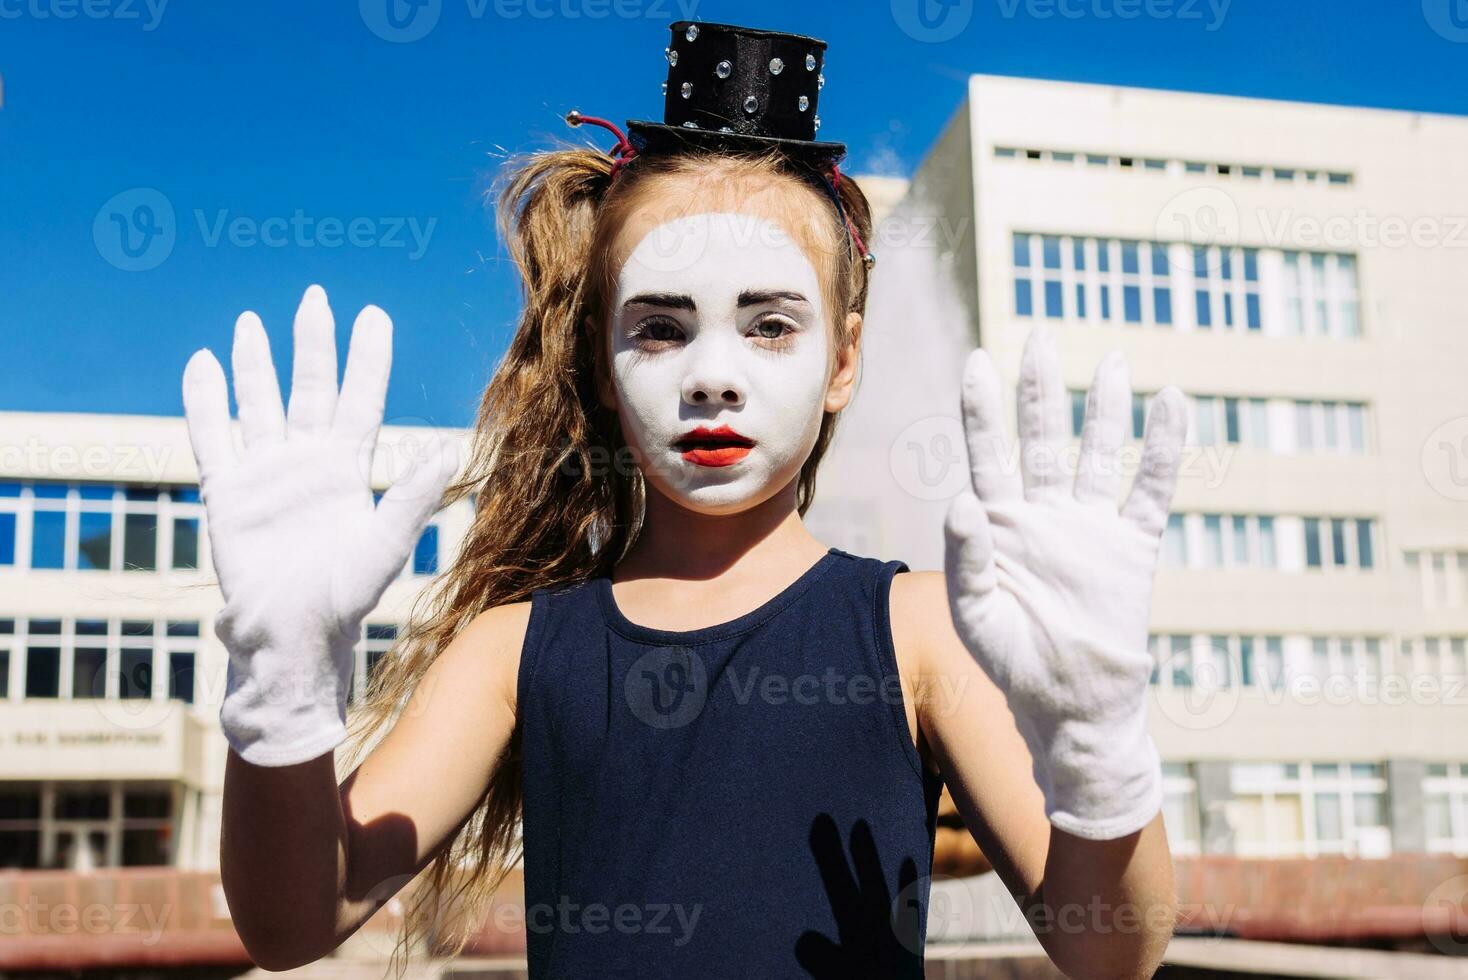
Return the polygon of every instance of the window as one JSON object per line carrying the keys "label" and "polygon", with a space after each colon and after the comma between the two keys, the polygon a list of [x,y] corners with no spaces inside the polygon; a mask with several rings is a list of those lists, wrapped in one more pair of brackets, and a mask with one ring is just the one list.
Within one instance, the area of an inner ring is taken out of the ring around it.
{"label": "window", "polygon": [[437,574],[438,569],[439,547],[439,528],[434,524],[429,524],[422,532],[415,547],[412,559],[412,574],[421,576]]}
{"label": "window", "polygon": [[1426,850],[1431,853],[1446,853],[1468,858],[1468,762],[1429,763],[1422,785],[1426,844]]}
{"label": "window", "polygon": [[1169,514],[1165,533],[1163,551],[1163,559],[1165,566],[1173,568],[1183,568],[1187,566],[1187,554],[1186,535],[1183,514]]}
{"label": "window", "polygon": [[1352,570],[1371,570],[1374,566],[1374,521],[1368,518],[1329,518],[1305,517],[1301,521],[1304,539],[1305,564],[1307,568],[1330,568]]}
{"label": "window", "polygon": [[[199,545],[202,511],[196,487],[144,487],[135,484],[33,482],[0,484],[0,566],[49,571],[116,572],[196,571],[199,567]],[[31,545],[23,553],[17,545],[28,537]]]}
{"label": "window", "polygon": [[1276,564],[1274,519],[1271,515],[1197,514],[1172,513],[1169,519],[1163,550],[1164,563],[1171,567],[1187,567],[1187,546],[1190,525],[1195,528],[1192,540],[1202,543],[1200,566],[1208,568],[1274,568]]}
{"label": "window", "polygon": [[364,627],[363,640],[357,645],[354,669],[349,692],[349,700],[355,700],[358,692],[367,690],[380,662],[392,647],[398,637],[398,628],[395,624],[369,623]]}
{"label": "window", "polygon": [[[0,620],[0,698],[93,700],[170,698],[192,703],[194,699],[194,658],[199,636],[198,621],[171,621],[165,624],[146,621],[104,619],[15,619]],[[168,672],[162,683],[155,683],[155,670],[162,668]],[[8,682],[11,669],[17,670],[18,678],[13,690]]]}
{"label": "window", "polygon": [[1287,251],[1283,253],[1284,269],[1284,295],[1286,303],[1286,333],[1294,336],[1327,337],[1338,339],[1352,339],[1361,336],[1356,260],[1354,256],[1331,253],[1310,253]]}
{"label": "window", "polygon": [[1179,762],[1164,762],[1162,766],[1164,799],[1163,810],[1169,845],[1173,853],[1193,855],[1200,853],[1200,810],[1196,783],[1190,764]]}
{"label": "window", "polygon": [[1232,798],[1228,813],[1236,834],[1236,850],[1240,857],[1312,857],[1335,854],[1357,857],[1378,857],[1390,853],[1391,847],[1386,815],[1386,782],[1381,764],[1370,762],[1305,762],[1297,763],[1234,763],[1231,768]]}

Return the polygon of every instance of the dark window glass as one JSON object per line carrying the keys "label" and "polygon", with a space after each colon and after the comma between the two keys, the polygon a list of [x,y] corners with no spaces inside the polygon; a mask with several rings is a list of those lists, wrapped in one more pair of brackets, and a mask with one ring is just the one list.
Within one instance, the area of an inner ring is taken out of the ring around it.
{"label": "dark window glass", "polygon": [[1160,325],[1168,325],[1172,324],[1171,293],[1169,288],[1154,288],[1154,322]]}
{"label": "dark window glass", "polygon": [[1106,285],[1100,285],[1100,300],[1101,318],[1108,321],[1111,317],[1110,288]]}
{"label": "dark window glass", "polygon": [[28,631],[34,635],[55,635],[59,636],[61,632],[61,620],[32,620]]}
{"label": "dark window glass", "polygon": [[1321,567],[1321,546],[1319,520],[1315,518],[1304,518],[1304,527],[1307,567]]}
{"label": "dark window glass", "polygon": [[122,831],[121,850],[121,862],[123,866],[131,867],[142,866],[164,866],[170,864],[169,847],[169,834],[167,828],[135,828]]}
{"label": "dark window glass", "polygon": [[173,522],[172,568],[182,570],[186,569],[190,570],[198,568],[198,518],[177,518]]}
{"label": "dark window glass", "polygon": [[1076,391],[1071,391],[1071,419],[1073,436],[1080,436],[1083,430],[1086,395],[1085,391]]}
{"label": "dark window glass", "polygon": [[107,819],[110,815],[110,794],[105,790],[73,789],[64,789],[58,792],[56,800],[56,816],[61,819]]}
{"label": "dark window glass", "polygon": [[170,495],[173,500],[177,502],[188,503],[198,503],[200,499],[199,491],[197,487],[186,487],[181,486],[172,488]]}
{"label": "dark window glass", "polygon": [[1044,268],[1055,270],[1060,269],[1060,238],[1053,236],[1043,236],[1042,241],[1042,257]]}
{"label": "dark window glass", "polygon": [[83,484],[78,487],[80,499],[86,501],[111,501],[115,495],[115,487],[108,484]]}
{"label": "dark window glass", "polygon": [[75,629],[76,635],[89,636],[105,636],[108,632],[106,620],[80,620],[76,622]]}
{"label": "dark window glass", "polygon": [[16,514],[0,512],[0,566],[13,566],[16,562]]}
{"label": "dark window glass", "polygon": [[1063,303],[1062,286],[1059,281],[1047,280],[1044,285],[1045,299],[1045,313],[1047,318],[1057,319],[1063,317]]}
{"label": "dark window glass", "polygon": [[53,499],[64,500],[67,495],[67,485],[58,483],[35,483],[32,488],[33,496],[37,499]]}
{"label": "dark window glass", "polygon": [[1124,300],[1124,315],[1127,323],[1141,323],[1141,311],[1140,288],[1136,286],[1125,286],[1123,290]]}
{"label": "dark window glass", "polygon": [[1372,539],[1371,540],[1372,520],[1358,520],[1356,524],[1357,540],[1358,564],[1363,569],[1369,569],[1373,567]]}
{"label": "dark window glass", "polygon": [[124,533],[123,566],[125,570],[148,571],[155,571],[157,563],[157,519],[155,515],[143,514],[127,514],[125,518]]}
{"label": "dark window glass", "polygon": [[159,488],[154,487],[129,486],[125,488],[125,498],[130,501],[158,501],[160,494]]}
{"label": "dark window glass", "polygon": [[199,637],[199,623],[190,621],[172,621],[167,624],[167,635],[173,637]]}
{"label": "dark window glass", "polygon": [[37,511],[33,516],[32,532],[33,536],[31,564],[32,568],[54,570],[64,568],[65,546],[65,513],[57,511]]}
{"label": "dark window glass", "polygon": [[1030,266],[1030,236],[1025,234],[1014,234],[1013,239],[1013,261],[1015,267],[1026,268]]}
{"label": "dark window glass", "polygon": [[40,818],[40,791],[38,787],[19,785],[13,785],[0,788],[0,820],[24,820]]}
{"label": "dark window glass", "polygon": [[1340,519],[1331,519],[1331,537],[1333,553],[1333,565],[1338,566],[1344,566],[1348,563],[1345,549],[1345,540],[1346,534],[1345,521]]}
{"label": "dark window glass", "polygon": [[35,869],[39,867],[40,842],[40,829],[17,829],[15,830],[0,830],[0,868]]}
{"label": "dark window glass", "polygon": [[56,647],[32,647],[27,648],[25,687],[25,697],[30,698],[55,698],[59,696],[59,681],[60,649]]}
{"label": "dark window glass", "polygon": [[123,636],[152,636],[154,633],[154,626],[152,622],[148,621],[123,621],[121,631]]}
{"label": "dark window glass", "polygon": [[131,819],[169,819],[172,813],[172,794],[168,789],[125,790],[123,800],[123,817]]}
{"label": "dark window glass", "polygon": [[1249,330],[1257,331],[1261,329],[1261,314],[1260,299],[1258,295],[1252,293],[1246,295],[1246,304],[1247,326]]}
{"label": "dark window glass", "polygon": [[73,657],[73,674],[72,697],[78,699],[94,699],[106,697],[106,676],[105,672],[106,654],[105,648],[76,648]]}
{"label": "dark window glass", "polygon": [[1033,315],[1032,288],[1031,282],[1026,279],[1015,279],[1015,311],[1017,316],[1027,317]]}
{"label": "dark window glass", "polygon": [[1203,290],[1197,290],[1195,296],[1197,325],[1201,328],[1211,328],[1211,307],[1209,293]]}
{"label": "dark window glass", "polygon": [[413,573],[419,575],[432,575],[437,573],[438,567],[438,529],[435,525],[427,526],[419,538],[414,550],[413,561]]}
{"label": "dark window glass", "polygon": [[119,693],[122,699],[147,699],[151,697],[152,689],[152,666],[153,650],[146,648],[124,648],[120,655],[120,663],[121,671]]}
{"label": "dark window glass", "polygon": [[110,514],[82,512],[79,516],[79,541],[77,563],[78,569],[109,569],[110,565],[112,519]]}
{"label": "dark window glass", "polygon": [[1122,272],[1134,274],[1139,272],[1139,256],[1138,243],[1134,241],[1123,241],[1121,245],[1122,251]]}
{"label": "dark window glass", "polygon": [[0,481],[0,497],[19,497],[21,489],[21,484],[14,482],[10,482]]}
{"label": "dark window glass", "polygon": [[395,640],[397,636],[397,626],[390,624],[368,624],[366,627],[366,637],[370,640]]}
{"label": "dark window glass", "polygon": [[193,652],[175,651],[169,655],[169,683],[168,698],[178,700],[190,704],[194,703],[194,688],[195,658]]}

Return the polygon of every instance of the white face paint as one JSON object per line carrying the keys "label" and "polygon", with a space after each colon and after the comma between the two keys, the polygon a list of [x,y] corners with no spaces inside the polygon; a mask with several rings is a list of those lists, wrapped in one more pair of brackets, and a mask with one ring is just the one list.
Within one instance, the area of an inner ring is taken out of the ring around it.
{"label": "white face paint", "polygon": [[[612,374],[624,434],[649,482],[686,508],[709,514],[734,513],[766,500],[798,475],[818,437],[829,378],[829,331],[817,272],[794,239],[779,225],[748,213],[705,213],[670,221],[649,231],[634,248],[620,270],[611,319]],[[688,451],[679,441],[699,426],[712,430],[726,426],[754,444],[746,452],[733,448]]]}

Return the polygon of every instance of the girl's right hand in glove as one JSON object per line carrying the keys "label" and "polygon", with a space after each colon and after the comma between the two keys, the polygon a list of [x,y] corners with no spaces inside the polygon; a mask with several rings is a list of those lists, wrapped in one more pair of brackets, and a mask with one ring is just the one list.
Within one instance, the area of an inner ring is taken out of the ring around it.
{"label": "girl's right hand in glove", "polygon": [[220,364],[208,350],[196,351],[184,371],[183,394],[189,434],[198,468],[215,569],[226,603],[214,626],[229,652],[227,685],[220,718],[229,745],[248,763],[270,766],[295,765],[330,751],[345,738],[346,704],[362,622],[401,571],[458,466],[452,445],[435,437],[407,473],[374,505],[369,473],[383,414],[391,357],[391,320],[375,305],[364,308],[354,324],[344,381],[338,394],[334,323],[323,289],[309,287],[294,318],[295,353],[288,413],[284,410],[266,335],[258,316],[247,311],[237,320],[233,351],[234,387],[245,451],[237,456],[232,439],[226,382]]}

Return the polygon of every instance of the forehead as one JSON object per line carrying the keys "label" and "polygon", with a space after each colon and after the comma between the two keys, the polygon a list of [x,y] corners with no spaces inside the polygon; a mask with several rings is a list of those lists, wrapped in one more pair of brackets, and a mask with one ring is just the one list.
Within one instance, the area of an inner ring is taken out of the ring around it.
{"label": "forehead", "polygon": [[648,230],[632,247],[618,274],[618,292],[623,295],[644,290],[691,291],[720,295],[753,287],[798,289],[813,303],[819,303],[820,282],[817,272],[789,231],[781,224],[756,214],[733,212],[708,212],[673,218]]}

